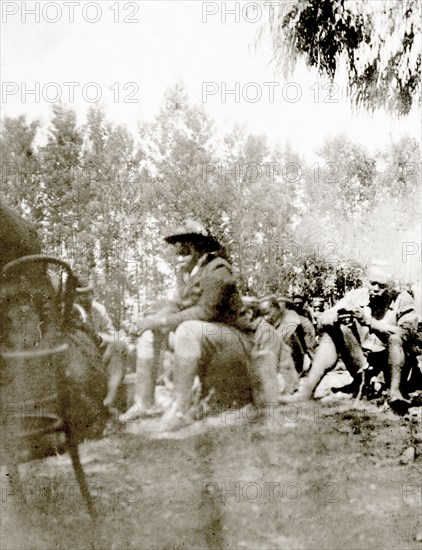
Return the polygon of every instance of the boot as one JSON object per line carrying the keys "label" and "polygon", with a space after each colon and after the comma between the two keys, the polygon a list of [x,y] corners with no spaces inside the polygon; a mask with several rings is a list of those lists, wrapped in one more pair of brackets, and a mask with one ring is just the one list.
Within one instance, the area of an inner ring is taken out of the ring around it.
{"label": "boot", "polygon": [[142,418],[149,418],[160,415],[163,411],[155,405],[155,388],[157,372],[157,360],[152,359],[142,359],[137,365],[137,371],[135,393],[134,404],[124,413],[119,418],[120,422],[125,423]]}
{"label": "boot", "polygon": [[174,375],[174,400],[172,405],[162,418],[159,427],[159,431],[174,431],[193,423],[193,418],[189,413],[192,395],[192,388],[198,368],[197,367],[198,362],[196,358],[189,359],[176,357]]}
{"label": "boot", "polygon": [[113,349],[107,361],[105,359],[103,363],[107,364],[107,394],[103,402],[104,406],[111,411],[116,404],[117,395],[124,378],[126,361],[125,363],[125,353],[119,349]]}

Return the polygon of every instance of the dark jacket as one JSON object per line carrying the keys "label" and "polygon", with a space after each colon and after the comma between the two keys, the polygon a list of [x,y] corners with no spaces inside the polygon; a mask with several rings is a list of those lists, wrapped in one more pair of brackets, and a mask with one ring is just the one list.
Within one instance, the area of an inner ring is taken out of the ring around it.
{"label": "dark jacket", "polygon": [[224,259],[214,254],[205,254],[190,273],[181,274],[178,278],[178,286],[176,296],[167,309],[168,328],[174,329],[182,322],[188,320],[197,320],[224,323],[236,327],[242,306],[240,297],[231,265]]}

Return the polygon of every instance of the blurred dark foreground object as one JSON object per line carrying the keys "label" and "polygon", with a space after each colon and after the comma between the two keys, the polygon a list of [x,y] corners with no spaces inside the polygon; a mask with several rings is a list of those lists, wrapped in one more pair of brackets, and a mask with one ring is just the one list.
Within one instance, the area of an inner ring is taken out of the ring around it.
{"label": "blurred dark foreground object", "polygon": [[[6,468],[8,482],[17,494],[22,494],[18,468],[19,463],[51,454],[52,448],[63,443],[70,454],[76,478],[90,515],[94,513],[92,501],[80,462],[78,450],[78,421],[74,414],[77,381],[72,368],[72,356],[70,352],[71,328],[71,317],[75,287],[75,279],[69,266],[63,261],[39,254],[40,244],[35,231],[17,215],[0,203],[1,234],[0,247],[2,253],[0,279],[0,354],[1,444],[0,448],[2,465]],[[81,368],[87,370],[86,363]]]}

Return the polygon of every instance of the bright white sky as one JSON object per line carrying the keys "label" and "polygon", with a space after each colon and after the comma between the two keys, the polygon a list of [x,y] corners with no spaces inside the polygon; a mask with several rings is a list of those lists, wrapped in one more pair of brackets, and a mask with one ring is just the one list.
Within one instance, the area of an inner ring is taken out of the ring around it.
{"label": "bright white sky", "polygon": [[[333,97],[339,103],[323,103],[328,90],[320,90],[319,102],[315,100],[317,76],[302,66],[289,81],[296,83],[283,93],[282,89],[286,82],[280,77],[275,77],[269,63],[271,52],[267,45],[262,45],[255,53],[254,38],[262,19],[256,23],[247,22],[241,15],[239,24],[235,22],[235,16],[228,14],[226,23],[222,21],[223,3],[227,9],[235,8],[235,2],[218,2],[152,0],[139,2],[111,1],[88,2],[81,0],[73,2],[74,22],[70,22],[70,7],[66,7],[67,2],[9,2],[2,0],[2,115],[15,116],[22,114],[47,122],[51,105],[43,95],[43,89],[52,100],[59,89],[64,100],[69,99],[70,91],[64,82],[77,82],[72,103],[81,123],[90,104],[82,95],[82,89],[88,82],[96,82],[109,118],[118,123],[126,123],[134,132],[138,121],[151,119],[158,109],[164,90],[178,80],[183,80],[193,101],[202,102],[203,82],[214,82],[218,93],[207,98],[205,108],[215,121],[218,131],[223,134],[235,122],[247,122],[251,132],[266,133],[271,141],[283,143],[287,138],[299,152],[308,156],[320,145],[324,137],[344,131],[354,139],[374,149],[405,133],[420,139],[420,114],[416,110],[406,118],[396,119],[382,112],[373,115],[353,113],[344,94],[344,82],[338,82],[339,90]],[[254,99],[254,89],[262,90],[262,98],[254,103],[246,101],[241,95],[239,103],[229,94],[223,103],[221,93],[223,82],[230,89],[239,81],[241,90],[250,82],[257,83],[245,91]],[[122,100],[136,89],[132,86],[124,89],[125,83],[135,82],[140,88],[133,96],[139,103],[127,103]],[[21,95],[25,88],[34,89],[37,82],[40,90],[40,97]],[[269,101],[269,88],[263,82],[279,82],[280,86],[274,88],[274,102]],[[204,5],[219,11],[203,22]],[[24,12],[25,8],[40,11],[40,22],[35,22],[35,16]],[[294,103],[287,100],[300,91],[302,97]],[[90,98],[95,97],[96,90],[91,87],[87,92]],[[50,82],[58,83],[58,88],[44,86]],[[139,22],[124,23],[125,16]],[[90,20],[99,19],[94,23],[86,22],[83,15]],[[117,104],[113,101],[118,89],[119,95]]]}

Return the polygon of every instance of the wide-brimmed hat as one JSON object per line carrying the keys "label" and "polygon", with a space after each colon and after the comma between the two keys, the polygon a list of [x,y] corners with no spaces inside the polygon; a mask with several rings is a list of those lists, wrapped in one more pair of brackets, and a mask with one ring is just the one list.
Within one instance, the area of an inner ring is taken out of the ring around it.
{"label": "wide-brimmed hat", "polygon": [[210,251],[218,250],[221,246],[217,239],[211,235],[201,223],[195,220],[187,219],[183,224],[175,229],[167,236],[163,239],[168,243],[171,244],[187,242],[198,244],[205,250]]}

